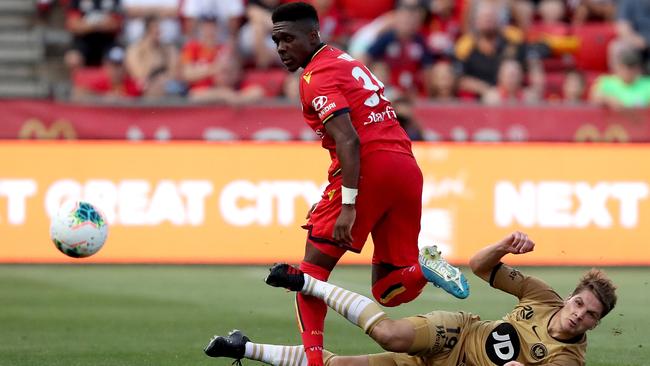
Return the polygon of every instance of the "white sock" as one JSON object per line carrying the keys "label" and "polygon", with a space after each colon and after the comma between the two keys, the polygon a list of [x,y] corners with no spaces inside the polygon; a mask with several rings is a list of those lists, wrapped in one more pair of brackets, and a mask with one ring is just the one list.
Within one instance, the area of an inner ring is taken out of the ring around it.
{"label": "white sock", "polygon": [[316,297],[322,300],[331,308],[343,316],[354,324],[369,332],[374,325],[380,320],[386,318],[386,315],[376,303],[370,299],[362,295],[342,288],[327,282],[321,281],[307,274],[304,274],[305,284],[301,292],[304,294]]}
{"label": "white sock", "polygon": [[303,346],[284,346],[278,345],[258,344],[251,342],[247,342],[245,345],[245,350],[244,357],[248,359],[260,361],[276,366],[307,366],[307,361]]}

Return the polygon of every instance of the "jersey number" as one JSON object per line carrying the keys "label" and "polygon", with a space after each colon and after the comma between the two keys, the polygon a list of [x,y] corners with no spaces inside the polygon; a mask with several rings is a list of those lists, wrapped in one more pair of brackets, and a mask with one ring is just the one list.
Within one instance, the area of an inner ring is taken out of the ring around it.
{"label": "jersey number", "polygon": [[[373,74],[369,71],[364,71],[360,66],[355,66],[352,70],[352,75],[357,81],[361,80],[363,83],[363,88],[370,91],[375,92],[365,100],[364,105],[371,107],[374,107],[378,105],[380,101],[380,98],[386,101],[390,101],[379,91],[384,88],[384,84]],[[344,53],[337,57],[350,62],[356,60],[346,53]]]}
{"label": "jersey number", "polygon": [[378,105],[380,101],[380,98],[386,101],[390,101],[379,91],[385,86],[375,75],[368,71],[368,73],[358,66],[357,66],[352,69],[352,75],[357,81],[361,80],[363,83],[363,88],[370,91],[375,92],[365,100],[364,105],[371,107],[374,107]]}

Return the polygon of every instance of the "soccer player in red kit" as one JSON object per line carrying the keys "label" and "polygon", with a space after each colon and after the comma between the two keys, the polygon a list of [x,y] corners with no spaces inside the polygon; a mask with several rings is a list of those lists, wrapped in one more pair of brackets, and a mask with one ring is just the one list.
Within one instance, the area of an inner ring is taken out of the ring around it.
{"label": "soccer player in red kit", "polygon": [[[414,300],[429,281],[462,299],[469,294],[467,283],[461,272],[444,261],[435,248],[427,248],[419,253],[418,248],[421,214],[423,177],[412,152],[409,138],[396,119],[396,114],[388,99],[383,94],[384,86],[365,66],[342,51],[320,42],[317,11],[309,4],[296,2],[282,5],[274,10],[272,37],[282,62],[291,73],[303,67],[300,83],[301,103],[305,120],[322,140],[322,146],[329,152],[332,161],[328,173],[329,183],[319,203],[310,211],[308,223],[304,227],[308,232],[304,258],[299,269],[285,264],[275,264],[266,280],[269,285],[292,288],[291,283],[299,284],[304,273],[325,282],[341,256],[347,251],[360,252],[368,236],[372,234],[374,249],[372,264],[372,294],[383,306],[394,306]],[[327,306],[321,299],[299,293],[297,297],[297,314],[309,366],[322,366],[323,327]]]}

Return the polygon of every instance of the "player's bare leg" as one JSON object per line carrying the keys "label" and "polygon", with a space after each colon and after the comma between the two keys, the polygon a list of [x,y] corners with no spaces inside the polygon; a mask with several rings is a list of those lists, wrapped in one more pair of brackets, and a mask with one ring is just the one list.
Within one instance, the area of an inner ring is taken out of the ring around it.
{"label": "player's bare leg", "polygon": [[377,323],[369,334],[372,339],[385,350],[387,351],[399,353],[404,353],[416,351],[413,347],[416,336],[416,332],[415,325],[410,321],[406,319],[397,319],[397,320],[386,318]]}
{"label": "player's bare leg", "polygon": [[333,357],[325,363],[325,366],[369,366],[369,357],[366,355],[362,355],[358,356],[335,356]]}

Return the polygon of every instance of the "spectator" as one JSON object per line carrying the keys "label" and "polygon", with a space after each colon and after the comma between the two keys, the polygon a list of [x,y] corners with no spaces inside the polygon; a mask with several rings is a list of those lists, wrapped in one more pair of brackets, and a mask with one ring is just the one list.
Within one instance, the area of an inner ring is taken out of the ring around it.
{"label": "spectator", "polygon": [[462,75],[459,82],[460,92],[481,96],[497,83],[498,71],[501,61],[506,58],[514,58],[523,64],[525,60],[525,54],[526,50],[522,32],[516,28],[509,26],[500,29],[498,15],[503,9],[494,8],[490,2],[482,1],[477,4],[475,17],[473,23],[473,30],[461,36],[456,45],[455,54]]}
{"label": "spectator", "polygon": [[165,44],[178,44],[181,40],[181,32],[179,16],[179,12],[180,0],[122,0],[125,13],[127,17],[124,32],[127,44],[131,44],[142,38],[145,31],[145,18],[151,17],[155,17],[159,19],[160,32],[161,42]]}
{"label": "spectator", "polygon": [[584,102],[584,100],[586,89],[586,81],[585,77],[583,73],[577,70],[571,70],[566,73],[566,75],[562,84],[562,99],[563,103],[568,104],[580,104]]}
{"label": "spectator", "polygon": [[429,0],[429,15],[425,27],[427,47],[436,55],[453,56],[453,50],[455,41],[460,35],[462,24],[458,8],[459,6],[454,0]]}
{"label": "spectator", "polygon": [[346,48],[348,35],[345,31],[346,22],[343,16],[342,10],[337,4],[336,0],[310,0],[309,2],[315,7],[319,16],[321,39],[325,42],[334,46],[344,49]]}
{"label": "spectator", "polygon": [[247,22],[242,28],[240,33],[239,42],[242,54],[248,62],[249,59],[255,67],[263,69],[279,64],[279,58],[276,53],[274,44],[270,36],[272,27],[271,16],[271,12],[282,2],[279,0],[248,0],[248,4],[246,10]]}
{"label": "spectator", "polygon": [[564,0],[542,0],[537,7],[537,12],[539,16],[539,20],[534,22],[532,26],[527,31],[527,41],[529,44],[536,43],[545,43],[556,56],[572,53],[576,51],[579,45],[579,41],[576,37],[571,35],[571,31],[570,27],[565,21],[567,10]]}
{"label": "spectator", "polygon": [[630,45],[640,52],[643,58],[646,73],[650,71],[650,0],[621,0],[618,5],[617,26],[618,39],[614,42],[610,48],[610,65],[613,56],[621,50],[626,45]]}
{"label": "spectator", "polygon": [[183,0],[181,14],[187,20],[186,29],[188,34],[195,34],[198,27],[199,20],[203,17],[212,17],[217,19],[218,30],[217,39],[221,43],[226,42],[230,42],[234,44],[240,28],[245,9],[243,0]]}
{"label": "spectator", "polygon": [[241,65],[236,57],[220,57],[216,63],[216,74],[214,77],[214,84],[212,87],[200,89],[192,92],[189,96],[191,101],[205,103],[222,103],[234,106],[250,104],[260,100],[265,94],[264,88],[259,84],[242,85],[242,72]]}
{"label": "spectator", "polygon": [[592,89],[590,98],[593,103],[617,110],[623,108],[647,107],[650,106],[650,77],[642,75],[642,64],[639,52],[632,48],[622,49],[616,57],[613,65],[613,74],[600,76],[596,81]]}
{"label": "spectator", "polygon": [[[554,56],[561,56],[576,52],[580,44],[578,38],[572,35],[570,26],[565,20],[567,13],[567,9],[564,0],[542,0],[537,7],[537,13],[540,19],[534,22],[526,31],[526,40],[529,45],[545,45]],[[561,67],[564,68],[565,60],[557,58],[556,60],[562,60]],[[541,54],[546,57],[546,53],[542,50]]]}
{"label": "spectator", "polygon": [[616,0],[581,0],[576,3],[573,12],[572,25],[579,25],[591,22],[610,22],[614,20],[616,16]]}
{"label": "spectator", "polygon": [[395,11],[390,11],[372,20],[367,22],[353,33],[349,39],[347,51],[352,57],[359,60],[366,65],[370,62],[367,58],[367,52],[370,47],[376,40],[379,35],[393,26]]}
{"label": "spectator", "polygon": [[124,59],[125,53],[122,48],[117,46],[110,49],[105,58],[102,68],[95,70],[90,69],[80,70],[76,72],[87,76],[83,79],[74,77],[74,85],[72,95],[72,99],[76,100],[93,99],[101,99],[107,101],[113,101],[138,97],[141,95],[141,91],[133,79],[128,74],[124,66]]}
{"label": "spectator", "polygon": [[232,50],[228,50],[224,44],[220,44],[217,39],[217,23],[215,18],[206,16],[201,18],[197,26],[197,37],[188,41],[183,48],[181,61],[183,80],[187,81],[190,97],[205,90],[214,87],[216,78],[218,74],[218,59],[229,56],[232,57]]}
{"label": "spectator", "polygon": [[535,10],[536,6],[534,2],[529,0],[512,0],[509,7],[510,9],[510,18],[509,23],[515,26],[521,30],[526,33],[533,23],[535,19]]}
{"label": "spectator", "polygon": [[101,66],[103,57],[110,48],[115,45],[116,39],[122,25],[119,0],[71,0],[66,16],[66,28],[73,34],[73,46],[71,50],[67,51],[64,57],[65,64],[72,70],[82,66]]}
{"label": "spectator", "polygon": [[440,61],[433,65],[430,75],[428,88],[429,90],[429,97],[433,99],[437,102],[449,102],[455,100],[457,97],[457,91],[458,81],[452,63],[445,61]]}
{"label": "spectator", "polygon": [[539,2],[537,8],[537,12],[539,16],[539,23],[551,26],[555,26],[565,24],[567,13],[566,5],[564,0],[543,0]]}
{"label": "spectator", "polygon": [[282,86],[282,97],[287,101],[296,104],[300,104],[300,97],[299,93],[300,81],[300,73],[289,73],[283,81]]}
{"label": "spectator", "polygon": [[259,99],[265,92],[259,87],[248,87],[241,91],[237,90],[242,77],[241,64],[236,56],[231,44],[221,43],[217,40],[218,35],[216,18],[206,17],[201,18],[197,26],[197,38],[189,41],[183,48],[182,57],[182,70],[183,78],[188,84],[189,91],[188,96],[191,101],[208,102],[223,102],[229,104],[243,104]]}
{"label": "spectator", "polygon": [[145,19],[145,33],[141,39],[127,48],[126,57],[126,68],[131,76],[132,75],[146,96],[151,97],[161,97],[167,95],[176,95],[181,94],[183,90],[178,81],[180,78],[180,68],[178,52],[174,46],[170,45],[165,45],[160,42],[160,31],[158,18],[153,17],[149,17]]}
{"label": "spectator", "polygon": [[463,29],[464,32],[471,31],[474,26],[471,24],[475,22],[479,6],[486,6],[490,7],[494,10],[496,21],[500,27],[504,27],[509,24],[517,25],[518,16],[512,13],[518,11],[519,6],[513,6],[514,3],[523,0],[460,0],[464,3],[464,15],[463,19],[465,23]]}
{"label": "spectator", "polygon": [[392,100],[391,103],[395,110],[396,115],[401,127],[405,130],[407,134],[412,141],[424,141],[424,133],[419,123],[415,120],[414,105],[413,97],[407,94],[403,94]]}
{"label": "spectator", "polygon": [[506,59],[501,62],[498,73],[498,81],[496,86],[489,89],[482,97],[483,103],[490,105],[508,104],[517,103],[523,103],[528,104],[538,102],[541,100],[542,91],[540,89],[538,84],[534,84],[529,87],[524,87],[524,74],[522,65],[516,59]]}
{"label": "spectator", "polygon": [[395,13],[394,25],[379,36],[367,51],[373,69],[382,68],[389,70],[389,77],[386,81],[402,92],[418,94],[424,94],[425,78],[423,74],[428,72],[433,62],[433,56],[428,49],[423,38],[418,32],[421,28],[424,16],[424,10],[416,0],[401,0]]}

